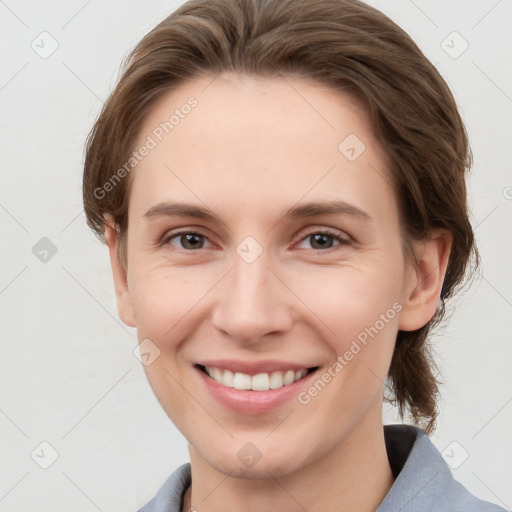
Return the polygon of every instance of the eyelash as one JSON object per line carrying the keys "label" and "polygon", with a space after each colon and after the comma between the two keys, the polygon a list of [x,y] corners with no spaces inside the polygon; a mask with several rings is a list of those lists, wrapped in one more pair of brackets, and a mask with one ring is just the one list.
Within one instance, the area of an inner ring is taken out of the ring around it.
{"label": "eyelash", "polygon": [[[300,239],[297,243],[302,242],[313,235],[325,235],[333,238],[338,244],[332,247],[325,249],[311,249],[312,251],[322,253],[327,253],[335,250],[341,246],[346,246],[351,245],[352,241],[342,237],[336,232],[324,228],[320,230],[312,230],[304,235]],[[211,244],[215,246],[209,239],[208,237],[199,231],[189,230],[181,230],[169,233],[164,236],[158,246],[163,246],[169,243],[173,239],[180,236],[189,234],[202,237],[209,241]],[[194,250],[178,249],[187,252],[195,252],[200,250],[203,248]]]}

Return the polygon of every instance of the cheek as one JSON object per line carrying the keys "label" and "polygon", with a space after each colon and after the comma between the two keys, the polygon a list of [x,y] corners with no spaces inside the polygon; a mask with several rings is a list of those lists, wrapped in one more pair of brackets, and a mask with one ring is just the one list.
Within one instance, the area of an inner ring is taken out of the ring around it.
{"label": "cheek", "polygon": [[[304,273],[296,282],[296,293],[311,310],[309,318],[320,331],[321,336],[330,349],[332,364],[322,377],[329,382],[320,400],[316,400],[317,389],[310,389],[303,398],[305,402],[316,401],[314,407],[319,407],[335,423],[342,420],[329,407],[325,410],[325,405],[336,403],[335,411],[363,411],[377,399],[386,380],[398,328],[398,318],[402,307],[400,303],[400,272],[390,267],[387,272],[372,272],[368,267],[327,269],[313,274]],[[322,383],[318,383],[315,388],[324,389]]]}
{"label": "cheek", "polygon": [[399,272],[392,268],[382,271],[382,266],[377,265],[371,268],[351,267],[328,268],[318,269],[314,272],[304,272],[294,279],[294,291],[310,312],[308,314],[312,321],[322,329],[322,333],[326,340],[332,340],[330,343],[337,353],[347,350],[352,340],[359,339],[363,340],[369,328],[375,337],[375,328],[385,336],[397,329],[400,306],[401,280]]}
{"label": "cheek", "polygon": [[207,274],[184,268],[153,268],[149,266],[140,268],[134,273],[130,289],[130,293],[139,339],[149,338],[157,344],[162,351],[175,349],[181,338],[186,336],[184,329],[198,323],[206,305],[208,292],[214,285],[216,276],[211,273]]}
{"label": "cheek", "polygon": [[314,324],[320,327],[323,340],[329,346],[331,354],[331,364],[300,397],[300,403],[305,405],[312,416],[325,418],[326,422],[339,432],[343,432],[359,421],[370,409],[379,408],[393,352],[398,326],[398,318],[402,307],[399,301],[399,291],[393,280],[379,281],[357,272],[346,272],[341,279],[342,272],[338,272],[338,278],[327,276],[320,280],[315,280],[317,287],[321,285],[321,292],[306,294],[307,286],[303,288],[303,299],[320,318]]}
{"label": "cheek", "polygon": [[180,347],[192,332],[191,327],[199,324],[200,316],[204,314],[202,298],[207,290],[208,281],[187,276],[190,272],[185,269],[158,269],[140,267],[132,279],[131,295],[139,341],[144,343],[147,338],[158,348],[158,356],[149,364],[143,367],[149,383],[158,401],[178,428],[184,428],[184,419],[191,415],[200,415],[200,411],[195,411],[196,403],[188,397],[180,383],[186,381],[188,367],[180,361]]}
{"label": "cheek", "polygon": [[[136,280],[136,284],[133,288],[131,292],[132,303],[138,332],[140,336],[145,335],[150,335],[157,340],[171,327],[173,318],[169,317],[169,313],[173,311],[173,317],[180,312],[176,310],[180,302],[175,298],[178,296],[175,284],[171,287],[171,280],[167,278],[157,279],[153,279],[141,276],[141,278]],[[180,289],[180,294],[183,293]]]}

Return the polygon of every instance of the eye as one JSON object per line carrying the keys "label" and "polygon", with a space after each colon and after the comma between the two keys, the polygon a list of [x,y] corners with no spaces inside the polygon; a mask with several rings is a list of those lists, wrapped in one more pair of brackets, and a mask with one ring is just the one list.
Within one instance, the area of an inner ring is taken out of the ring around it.
{"label": "eye", "polygon": [[211,242],[203,235],[199,233],[182,231],[182,232],[175,233],[168,236],[163,240],[163,244],[169,244],[180,249],[188,251],[202,249],[207,247],[212,246]]}
{"label": "eye", "polygon": [[[349,245],[350,241],[339,234],[324,230],[312,232],[303,237],[299,243],[297,248],[304,249],[312,249],[316,251],[324,251],[340,245]],[[214,246],[206,236],[198,232],[190,231],[182,231],[169,234],[162,241],[162,245],[170,245],[174,247],[189,252]]]}
{"label": "eye", "polygon": [[[332,233],[327,231],[319,231],[310,233],[303,238],[298,246],[299,248],[304,249],[327,250],[339,245],[347,245],[351,242],[337,234]],[[303,246],[308,243],[310,247]]]}

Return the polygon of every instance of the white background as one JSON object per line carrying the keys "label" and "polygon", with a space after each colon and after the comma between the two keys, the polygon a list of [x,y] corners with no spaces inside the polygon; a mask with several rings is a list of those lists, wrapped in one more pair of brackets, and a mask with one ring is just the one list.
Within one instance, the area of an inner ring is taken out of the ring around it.
{"label": "white background", "polygon": [[[136,333],[118,320],[107,251],[86,227],[81,202],[81,177],[84,140],[101,106],[117,79],[120,62],[135,43],[181,1],[42,1],[0,0],[0,72],[1,166],[0,217],[3,247],[0,278],[1,327],[0,438],[1,460],[0,511],[134,511],[152,497],[165,478],[188,457],[186,443],[159,406],[132,351],[136,345]],[[512,345],[512,228],[512,147],[511,136],[512,112],[512,4],[510,0],[450,1],[371,1],[402,26],[436,65],[453,90],[467,124],[475,159],[469,190],[472,214],[483,262],[482,273],[459,302],[449,327],[441,331],[434,344],[444,380],[439,426],[432,440],[441,451],[445,450],[458,464],[468,452],[469,456],[453,474],[476,495],[512,509],[512,390],[511,381]],[[48,59],[42,59],[30,46],[43,30],[49,32],[60,46]],[[58,252],[46,262],[40,261],[31,250],[42,237],[50,238]],[[38,446],[45,440],[58,452],[58,459],[47,469],[42,469],[30,456],[37,447],[41,463],[51,455],[51,449]],[[456,60],[445,52],[441,44],[453,46],[456,53],[465,42],[451,33],[456,30],[470,46]],[[393,411],[386,409],[386,421],[395,421]]]}

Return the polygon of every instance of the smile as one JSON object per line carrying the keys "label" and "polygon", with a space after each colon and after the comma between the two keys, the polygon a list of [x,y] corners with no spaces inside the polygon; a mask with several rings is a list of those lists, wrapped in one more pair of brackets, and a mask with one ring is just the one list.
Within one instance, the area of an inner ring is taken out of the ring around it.
{"label": "smile", "polygon": [[300,380],[308,374],[317,368],[304,368],[296,370],[291,370],[267,372],[263,372],[252,375],[215,367],[204,366],[200,365],[199,368],[211,378],[223,386],[240,390],[265,391],[272,389],[277,389],[294,383]]}

